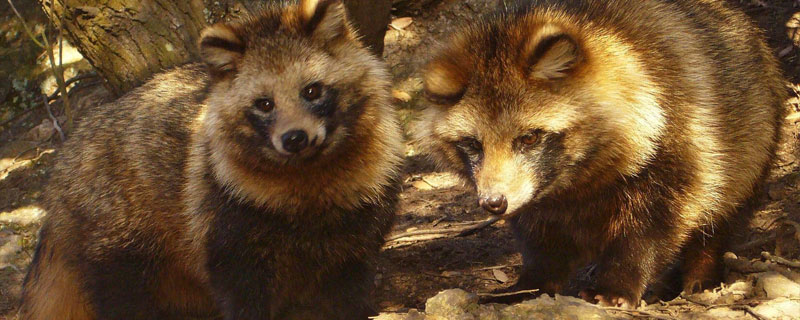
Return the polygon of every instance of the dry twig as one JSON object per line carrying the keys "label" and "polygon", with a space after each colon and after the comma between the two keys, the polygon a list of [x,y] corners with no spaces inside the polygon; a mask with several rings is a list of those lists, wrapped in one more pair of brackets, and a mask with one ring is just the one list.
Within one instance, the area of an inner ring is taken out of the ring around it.
{"label": "dry twig", "polygon": [[[6,0],[22,24],[29,38],[39,46],[44,49],[47,54],[50,64],[52,73],[56,80],[66,115],[67,115],[67,129],[72,128],[73,120],[72,110],[68,96],[61,61],[56,65],[53,49],[48,40],[45,30],[42,30],[42,42],[38,41],[25,20],[15,7],[12,0]],[[59,44],[60,52],[59,50],[60,59],[63,51],[63,27],[59,23],[59,32],[61,38]]]}
{"label": "dry twig", "polygon": [[776,239],[776,233],[772,233],[762,238],[756,239],[735,247],[733,251],[739,252],[748,250],[752,248],[758,247],[762,245],[766,244]]}
{"label": "dry twig", "polygon": [[54,127],[57,131],[59,133],[60,139],[62,143],[65,141],[65,135],[56,118],[51,111],[47,96],[43,95],[43,101],[47,111],[48,115],[50,118],[52,122]]}
{"label": "dry twig", "polygon": [[634,317],[638,317],[654,319],[665,320],[677,320],[673,317],[661,314],[650,312],[642,310],[630,309],[615,307],[602,307],[602,309],[612,311],[624,313],[630,316]]}
{"label": "dry twig", "polygon": [[759,320],[765,320],[769,319],[769,318],[762,315],[757,312],[751,307],[748,305],[741,304],[743,305],[735,305],[730,307],[731,309],[744,311],[748,313],[754,317]]}
{"label": "dry twig", "polygon": [[18,18],[22,24],[25,31],[29,38],[38,46],[45,49],[45,45],[44,45],[38,41],[22,16],[18,11],[12,1],[13,0],[7,0],[7,1],[15,14]]}
{"label": "dry twig", "polygon": [[539,291],[539,289],[532,289],[528,290],[522,290],[513,292],[499,293],[477,293],[478,296],[482,298],[493,298],[506,297],[527,294],[531,294],[535,293]]}
{"label": "dry twig", "polygon": [[[87,73],[81,74],[69,79],[65,81],[65,86],[68,87],[74,83],[83,80],[95,78],[99,77],[96,73],[90,72],[92,73]],[[52,95],[48,96],[48,101],[52,101],[60,97],[60,92],[61,91],[57,90]]]}
{"label": "dry twig", "polygon": [[47,36],[43,33],[43,40],[47,46],[46,51],[48,58],[50,62],[52,72],[56,80],[59,92],[61,96],[62,104],[64,106],[64,110],[67,117],[67,121],[66,125],[68,129],[72,128],[73,120],[72,110],[69,98],[66,91],[66,87],[62,65],[60,63],[57,67],[56,64],[55,59],[52,47],[47,39]]}
{"label": "dry twig", "polygon": [[385,241],[396,241],[404,238],[422,235],[440,235],[445,236],[453,233],[457,233],[454,237],[462,237],[470,235],[481,229],[482,229],[500,220],[501,218],[497,216],[493,216],[481,222],[468,225],[461,227],[437,229],[416,230],[399,234],[390,237]]}
{"label": "dry twig", "polygon": [[768,318],[760,314],[753,309],[749,304],[754,301],[747,302],[727,304],[711,304],[691,299],[686,296],[682,294],[680,297],[685,300],[689,302],[703,306],[707,310],[718,308],[728,308],[734,310],[739,310],[744,311],[759,320],[764,320],[768,319]]}
{"label": "dry twig", "polygon": [[522,264],[512,264],[508,265],[501,265],[489,267],[487,267],[476,269],[477,270],[483,271],[488,270],[500,269],[514,267],[522,266]]}

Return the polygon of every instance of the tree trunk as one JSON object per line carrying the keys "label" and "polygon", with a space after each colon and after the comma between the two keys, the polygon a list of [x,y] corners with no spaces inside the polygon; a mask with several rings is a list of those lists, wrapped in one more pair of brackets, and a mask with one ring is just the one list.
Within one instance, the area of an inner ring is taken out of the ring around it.
{"label": "tree trunk", "polygon": [[[257,7],[255,0],[44,0],[39,0],[45,12],[53,22],[63,28],[67,37],[105,79],[110,90],[118,96],[141,84],[154,74],[175,66],[194,60],[198,57],[196,42],[203,27],[219,18],[240,16],[243,12]],[[383,49],[383,36],[390,17],[391,0],[344,0],[355,26],[360,30],[365,43],[379,56]]]}
{"label": "tree trunk", "polygon": [[198,53],[195,42],[205,24],[202,0],[175,1],[171,0],[40,0],[45,11],[53,22],[62,26],[67,37],[107,81],[109,89],[118,96],[141,84],[155,73],[186,62],[197,57]]}

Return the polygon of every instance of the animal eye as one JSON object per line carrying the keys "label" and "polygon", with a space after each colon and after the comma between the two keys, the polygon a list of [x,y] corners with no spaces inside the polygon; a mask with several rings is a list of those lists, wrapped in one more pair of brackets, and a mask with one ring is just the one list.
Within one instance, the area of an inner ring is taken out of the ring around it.
{"label": "animal eye", "polygon": [[539,141],[539,135],[540,135],[539,131],[534,131],[532,132],[527,134],[519,137],[519,141],[525,146],[531,146],[535,144]]}
{"label": "animal eye", "polygon": [[322,86],[320,83],[316,82],[311,84],[306,87],[301,91],[301,95],[305,100],[312,101],[320,98],[322,94]]}
{"label": "animal eye", "polygon": [[274,103],[271,99],[267,98],[259,98],[254,101],[253,106],[256,108],[261,110],[265,112],[271,112],[274,108]]}
{"label": "animal eye", "polygon": [[467,151],[478,152],[482,150],[482,146],[480,142],[478,140],[474,138],[469,137],[461,140],[456,144],[461,148]]}

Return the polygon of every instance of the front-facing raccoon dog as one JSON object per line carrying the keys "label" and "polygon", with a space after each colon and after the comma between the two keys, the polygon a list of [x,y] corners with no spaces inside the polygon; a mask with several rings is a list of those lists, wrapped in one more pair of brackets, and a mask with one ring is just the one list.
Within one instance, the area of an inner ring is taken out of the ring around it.
{"label": "front-facing raccoon dog", "polygon": [[369,300],[371,260],[377,255],[393,219],[398,168],[401,161],[402,136],[389,98],[389,77],[382,64],[360,44],[346,20],[341,2],[302,0],[297,5],[273,6],[242,22],[208,27],[199,43],[204,64],[191,64],[157,76],[130,94],[88,116],[63,148],[44,203],[48,212],[34,259],[24,284],[22,319],[177,319],[223,316],[227,319],[360,319],[373,313]]}
{"label": "front-facing raccoon dog", "polygon": [[504,214],[511,224],[521,246],[524,267],[514,289],[540,288],[545,293],[564,292],[573,273],[591,263],[595,269],[593,282],[577,290],[584,299],[608,305],[636,306],[644,291],[673,263],[681,260],[683,290],[695,291],[720,281],[719,257],[724,251],[732,222],[747,215],[747,204],[767,173],[778,140],[785,90],[779,68],[760,32],[742,14],[728,7],[723,1],[697,0],[543,0],[529,1],[461,29],[435,54],[424,72],[424,88],[434,105],[426,110],[416,129],[421,145],[441,163],[474,182],[482,207],[494,214]]}

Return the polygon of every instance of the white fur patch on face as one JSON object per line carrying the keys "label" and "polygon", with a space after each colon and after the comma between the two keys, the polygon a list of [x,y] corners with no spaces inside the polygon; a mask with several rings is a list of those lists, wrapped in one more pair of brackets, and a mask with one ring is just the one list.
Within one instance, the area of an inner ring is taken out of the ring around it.
{"label": "white fur patch on face", "polygon": [[505,215],[513,215],[515,211],[532,200],[538,184],[532,172],[533,168],[528,165],[521,155],[510,150],[510,142],[508,148],[492,148],[485,151],[483,162],[475,177],[477,189],[479,196],[502,195],[507,199],[508,205]]}

